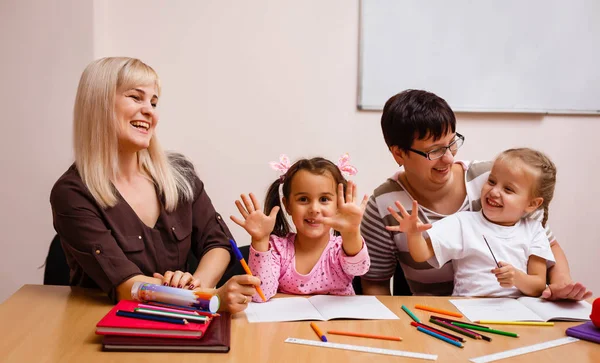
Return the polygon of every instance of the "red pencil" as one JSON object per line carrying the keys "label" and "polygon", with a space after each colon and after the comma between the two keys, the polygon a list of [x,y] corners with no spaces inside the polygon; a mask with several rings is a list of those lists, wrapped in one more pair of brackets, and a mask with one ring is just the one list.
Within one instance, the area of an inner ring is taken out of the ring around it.
{"label": "red pencil", "polygon": [[489,327],[469,322],[465,322],[457,320],[450,319],[448,318],[431,315],[431,318],[438,320],[446,321],[450,323],[454,323],[453,322],[465,324],[473,326],[485,328],[489,328]]}
{"label": "red pencil", "polygon": [[463,335],[467,336],[473,339],[482,339],[481,335],[467,329],[458,327],[451,324],[447,322],[430,318],[430,322]]}
{"label": "red pencil", "polygon": [[461,342],[466,342],[466,339],[448,333],[427,325],[421,323],[417,323],[413,321],[412,323],[411,321],[411,325],[417,327],[419,326],[425,329],[427,329],[441,335],[453,340]]}

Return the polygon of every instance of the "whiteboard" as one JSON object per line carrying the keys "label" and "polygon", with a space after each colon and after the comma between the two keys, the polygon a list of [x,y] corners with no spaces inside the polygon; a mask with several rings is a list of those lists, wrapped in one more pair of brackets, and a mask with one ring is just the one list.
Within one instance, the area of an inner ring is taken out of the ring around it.
{"label": "whiteboard", "polygon": [[424,89],[435,93],[446,100],[455,111],[480,112],[573,113],[600,114],[600,0],[362,0],[360,12],[360,44],[358,108],[365,110],[381,110],[387,99],[405,89]]}

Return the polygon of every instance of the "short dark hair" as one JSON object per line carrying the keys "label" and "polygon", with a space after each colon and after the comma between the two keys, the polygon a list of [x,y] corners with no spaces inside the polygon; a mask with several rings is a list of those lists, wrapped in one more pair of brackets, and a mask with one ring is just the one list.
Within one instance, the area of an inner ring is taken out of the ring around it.
{"label": "short dark hair", "polygon": [[388,148],[396,146],[406,151],[411,148],[415,139],[423,140],[432,136],[435,142],[450,132],[454,133],[456,129],[456,121],[454,113],[445,100],[433,93],[422,90],[415,90],[409,89],[395,95],[386,102],[381,119],[381,125],[384,138]]}

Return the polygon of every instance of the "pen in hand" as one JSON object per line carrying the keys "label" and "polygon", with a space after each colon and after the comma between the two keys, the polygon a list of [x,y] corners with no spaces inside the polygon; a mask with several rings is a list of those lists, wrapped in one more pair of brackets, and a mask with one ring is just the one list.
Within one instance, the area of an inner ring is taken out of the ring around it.
{"label": "pen in hand", "polygon": [[[232,247],[233,251],[237,258],[248,275],[253,275],[242,254],[237,245],[233,239],[230,239],[229,241]],[[266,298],[260,287],[261,286],[256,285],[255,288],[257,292],[263,301],[264,302],[266,302]]]}
{"label": "pen in hand", "polygon": [[483,238],[493,258],[498,268],[500,268],[501,267],[498,262],[486,238],[483,235]]}

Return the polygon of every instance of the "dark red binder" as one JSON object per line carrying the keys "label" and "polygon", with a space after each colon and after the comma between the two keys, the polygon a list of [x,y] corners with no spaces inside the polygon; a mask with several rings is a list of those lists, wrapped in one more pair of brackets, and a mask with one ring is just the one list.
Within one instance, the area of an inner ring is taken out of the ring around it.
{"label": "dark red binder", "polygon": [[162,351],[227,353],[230,349],[230,338],[231,318],[229,313],[221,313],[221,316],[214,318],[204,335],[201,339],[178,339],[149,337],[131,336],[105,335],[103,338],[103,351],[152,351],[157,352]]}

